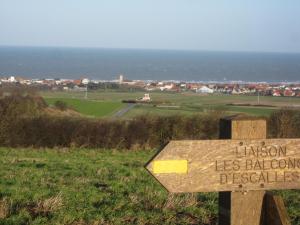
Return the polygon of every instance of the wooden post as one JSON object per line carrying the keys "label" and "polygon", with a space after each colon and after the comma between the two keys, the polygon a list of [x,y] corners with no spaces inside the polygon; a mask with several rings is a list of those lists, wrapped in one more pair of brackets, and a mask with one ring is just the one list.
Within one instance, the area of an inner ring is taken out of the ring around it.
{"label": "wooden post", "polygon": [[275,225],[291,225],[289,217],[288,217],[286,209],[283,200],[281,196],[276,196],[269,192],[267,192],[264,197],[264,202],[263,206],[264,210],[263,221],[263,225],[270,225],[268,224]]}
{"label": "wooden post", "polygon": [[[266,195],[266,190],[293,189],[300,189],[299,183],[300,179],[300,171],[297,166],[300,162],[300,139],[266,139],[266,120],[257,118],[245,117],[229,117],[220,121],[220,139],[232,139],[230,140],[193,140],[171,141],[156,155],[146,165],[147,170],[171,193],[219,192],[219,225],[289,225],[287,214],[281,197],[270,195]],[[294,169],[290,172],[287,162],[292,162],[291,169],[294,164]]]}
{"label": "wooden post", "polygon": [[[222,225],[260,225],[261,223],[263,200],[265,191],[251,191],[247,192],[219,192],[219,224]],[[264,119],[241,117],[231,117],[225,118],[220,121],[220,139],[261,139],[266,138],[266,120]]]}

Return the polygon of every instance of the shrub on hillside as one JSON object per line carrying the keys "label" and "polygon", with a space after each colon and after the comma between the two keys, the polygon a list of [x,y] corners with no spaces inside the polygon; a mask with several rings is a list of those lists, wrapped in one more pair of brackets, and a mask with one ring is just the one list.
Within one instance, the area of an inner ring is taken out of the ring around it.
{"label": "shrub on hillside", "polygon": [[298,110],[286,108],[287,109],[282,109],[273,113],[270,117],[268,121],[269,135],[270,137],[279,138],[293,138],[300,137],[300,110]]}
{"label": "shrub on hillside", "polygon": [[133,149],[157,148],[166,144],[169,140],[184,139],[206,139],[217,138],[218,134],[218,118],[200,115],[191,117],[171,116],[166,117],[150,116],[151,117],[141,116],[129,121],[123,120],[94,120],[83,118],[57,117],[41,115],[34,117],[26,117],[18,120],[18,125],[11,129],[7,130],[7,140],[0,143],[2,145],[11,146],[15,146],[53,147],[57,146],[64,147],[72,147],[112,148]]}
{"label": "shrub on hillside", "polygon": [[0,99],[0,144],[5,145],[12,145],[24,136],[19,128],[22,123],[22,120],[26,118],[34,118],[39,115],[42,109],[47,106],[45,102],[44,102],[43,98],[35,96],[25,95],[18,93],[14,93]]}
{"label": "shrub on hillside", "polygon": [[59,101],[55,101],[54,106],[58,109],[62,111],[68,110],[67,109],[68,107],[66,102],[58,100]]}

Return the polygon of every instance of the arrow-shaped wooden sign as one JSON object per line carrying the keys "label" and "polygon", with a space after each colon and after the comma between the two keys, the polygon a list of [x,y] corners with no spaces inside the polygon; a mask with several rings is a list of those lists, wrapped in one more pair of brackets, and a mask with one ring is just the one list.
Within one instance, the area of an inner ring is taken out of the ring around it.
{"label": "arrow-shaped wooden sign", "polygon": [[254,140],[214,140],[192,141],[172,141],[158,154],[148,163],[147,168],[154,177],[170,192],[176,193],[189,192],[209,192],[232,191],[262,190],[275,189],[300,189],[300,139],[256,139]]}

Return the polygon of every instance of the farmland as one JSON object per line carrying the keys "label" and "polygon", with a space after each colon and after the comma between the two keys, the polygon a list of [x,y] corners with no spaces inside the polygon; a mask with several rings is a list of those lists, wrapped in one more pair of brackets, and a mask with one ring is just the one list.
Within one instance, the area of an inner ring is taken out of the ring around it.
{"label": "farmland", "polygon": [[91,100],[80,99],[68,98],[46,98],[46,101],[48,105],[53,106],[56,101],[61,101],[66,103],[68,107],[70,107],[83,115],[93,117],[101,117],[110,116],[114,113],[116,112],[124,106],[121,102],[101,101]]}
{"label": "farmland", "polygon": [[[152,92],[150,94],[153,101],[151,104],[138,104],[122,116],[125,118],[129,118],[144,114],[169,115],[175,114],[190,115],[197,113],[202,113],[213,110],[223,111],[229,114],[243,113],[258,116],[268,116],[274,111],[282,107],[300,107],[300,98],[279,97],[261,96],[259,102],[256,96],[221,95],[200,95],[192,92],[186,93]],[[49,104],[53,104],[57,100],[62,100],[66,102],[76,110],[84,115],[100,117],[104,116],[108,117],[112,115],[117,111],[125,107],[125,104],[121,104],[122,100],[133,100],[143,96],[144,92],[97,91],[88,93],[88,100],[84,100],[84,93],[76,92],[42,92],[40,93],[46,100]]]}
{"label": "farmland", "polygon": [[[217,212],[217,193],[184,194],[176,195],[170,195],[147,173],[143,167],[148,160],[155,154],[155,150],[143,151],[131,151],[95,149],[16,149],[0,148],[0,224],[134,224],[216,224]],[[300,206],[299,191],[278,192],[283,196],[288,207],[288,211],[294,225],[300,224]]]}

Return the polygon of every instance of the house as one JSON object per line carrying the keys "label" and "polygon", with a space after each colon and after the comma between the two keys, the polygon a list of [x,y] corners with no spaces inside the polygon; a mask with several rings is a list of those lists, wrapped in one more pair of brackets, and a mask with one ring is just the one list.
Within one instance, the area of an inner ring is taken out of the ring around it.
{"label": "house", "polygon": [[151,94],[148,93],[144,94],[144,97],[140,100],[145,101],[151,101],[150,95]]}
{"label": "house", "polygon": [[150,94],[149,93],[145,93],[143,97],[136,100],[136,101],[145,102],[150,102],[151,101]]}
{"label": "house", "polygon": [[14,76],[10,76],[8,79],[8,82],[14,83],[17,82],[16,78]]}
{"label": "house", "polygon": [[87,78],[83,78],[81,81],[82,84],[86,85],[91,81]]}
{"label": "house", "polygon": [[56,84],[56,81],[53,79],[45,79],[44,81],[43,79],[43,84],[50,86],[52,86]]}
{"label": "house", "polygon": [[234,88],[231,93],[231,94],[235,94],[236,95],[241,94],[241,93],[240,89],[236,88]]}
{"label": "house", "polygon": [[191,83],[187,84],[186,88],[192,90],[196,90],[201,87],[201,85],[197,83]]}
{"label": "house", "polygon": [[295,96],[295,92],[291,91],[293,90],[287,89],[285,90],[284,91],[283,95],[287,97],[290,97]]}
{"label": "house", "polygon": [[214,93],[214,90],[206,86],[203,86],[199,88],[196,90],[196,93],[208,93],[206,94],[210,93]]}
{"label": "house", "polygon": [[172,83],[170,84],[165,84],[164,86],[160,87],[161,92],[162,91],[166,90],[170,90],[174,88],[176,86]]}
{"label": "house", "polygon": [[280,97],[281,95],[280,91],[278,90],[274,90],[272,95],[275,97]]}
{"label": "house", "polygon": [[13,83],[17,82],[17,81],[14,76],[10,76],[9,78],[3,78],[1,81],[4,83]]}
{"label": "house", "polygon": [[187,84],[185,83],[181,83],[180,86],[180,88],[185,89],[187,88]]}
{"label": "house", "polygon": [[77,86],[81,85],[81,80],[75,80],[73,81],[74,85],[78,85]]}

